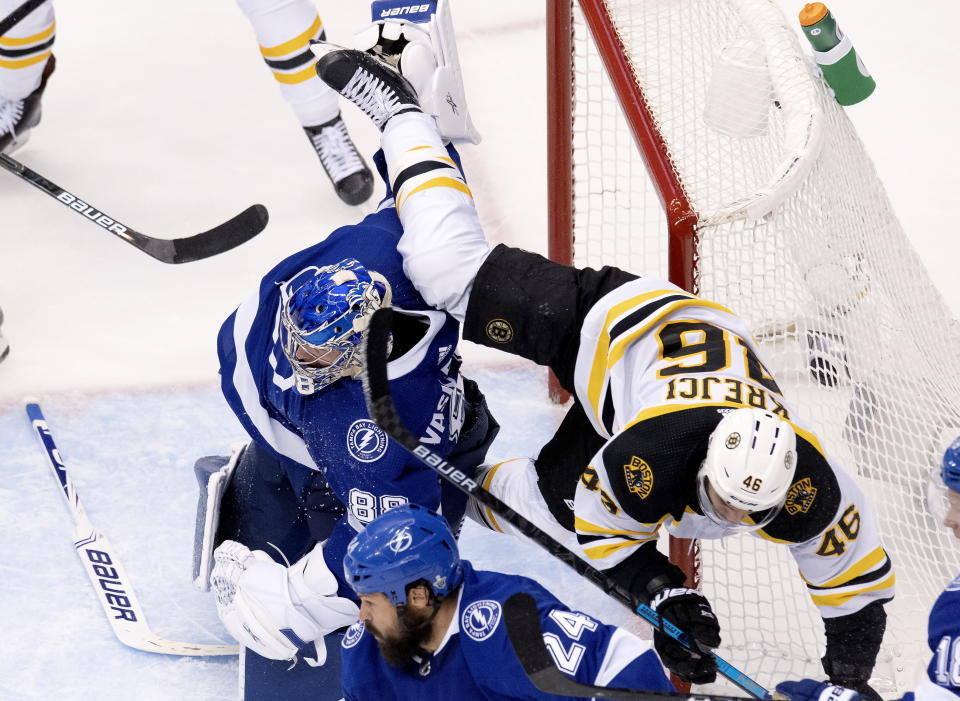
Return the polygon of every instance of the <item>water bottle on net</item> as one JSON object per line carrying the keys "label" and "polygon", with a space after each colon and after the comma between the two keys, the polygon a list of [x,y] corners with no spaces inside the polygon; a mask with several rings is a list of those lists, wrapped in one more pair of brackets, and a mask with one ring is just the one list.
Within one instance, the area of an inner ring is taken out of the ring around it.
{"label": "water bottle on net", "polygon": [[840,105],[847,106],[859,103],[873,93],[876,83],[857,54],[849,38],[841,30],[829,9],[821,2],[806,4],[799,14],[800,23],[804,33],[813,47],[815,59],[822,71],[824,78],[835,94],[835,98]]}

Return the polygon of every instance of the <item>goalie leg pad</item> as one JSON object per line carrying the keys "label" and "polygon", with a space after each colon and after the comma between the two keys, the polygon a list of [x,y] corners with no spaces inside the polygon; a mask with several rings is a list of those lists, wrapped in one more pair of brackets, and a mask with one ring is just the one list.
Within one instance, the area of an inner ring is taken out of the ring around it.
{"label": "goalie leg pad", "polygon": [[198,500],[194,547],[193,570],[193,578],[194,586],[201,591],[210,591],[209,577],[213,564],[213,551],[216,544],[215,538],[219,522],[221,502],[237,464],[245,448],[243,445],[234,445],[230,457],[218,456],[209,456],[198,459],[194,466],[195,473],[200,491]]}
{"label": "goalie leg pad", "polygon": [[377,0],[371,4],[373,25],[362,30],[355,35],[354,44],[357,49],[371,52],[394,65],[409,80],[416,90],[422,110],[436,117],[441,134],[447,141],[479,143],[481,138],[472,121],[467,105],[449,0],[435,0],[412,6],[408,0]]}
{"label": "goalie leg pad", "polygon": [[325,664],[319,667],[298,663],[292,667],[289,661],[278,661],[265,658],[246,648],[242,648],[239,666],[240,682],[240,701],[340,701],[342,697],[341,682],[340,649],[343,633],[340,631],[325,635],[324,642],[329,654]]}

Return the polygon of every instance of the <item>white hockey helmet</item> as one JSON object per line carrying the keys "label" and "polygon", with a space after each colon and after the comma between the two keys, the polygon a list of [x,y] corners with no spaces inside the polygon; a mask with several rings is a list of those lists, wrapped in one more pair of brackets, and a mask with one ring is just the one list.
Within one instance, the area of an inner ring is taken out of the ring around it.
{"label": "white hockey helmet", "polygon": [[[728,531],[749,531],[758,529],[769,523],[780,511],[794,477],[796,466],[796,436],[793,427],[786,421],[763,409],[744,408],[731,411],[718,424],[710,436],[707,455],[699,471],[697,480],[699,504],[705,516]],[[752,513],[762,512],[761,518],[746,518],[738,523],[732,523],[720,514],[711,499],[708,486],[727,507]]]}

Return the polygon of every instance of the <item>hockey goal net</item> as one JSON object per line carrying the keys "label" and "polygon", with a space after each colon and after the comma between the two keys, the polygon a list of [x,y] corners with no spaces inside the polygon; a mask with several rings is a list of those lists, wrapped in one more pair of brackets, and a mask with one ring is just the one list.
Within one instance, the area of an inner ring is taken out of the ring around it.
{"label": "hockey goal net", "polygon": [[[897,599],[888,606],[888,632],[871,683],[886,697],[911,689],[929,658],[924,628],[933,600],[960,567],[958,550],[924,508],[925,483],[950,439],[960,433],[960,373],[957,326],[903,232],[873,166],[851,124],[816,73],[793,26],[771,0],[549,0],[548,5],[551,254],[556,260],[594,267],[609,263],[641,274],[661,276],[731,308],[747,321],[784,393],[840,465],[860,483],[878,516],[882,537],[898,574]],[[823,626],[786,547],[743,536],[689,550],[688,543],[673,543],[672,551],[697,554],[688,560],[722,619],[725,657],[765,685],[801,675],[822,678]]]}

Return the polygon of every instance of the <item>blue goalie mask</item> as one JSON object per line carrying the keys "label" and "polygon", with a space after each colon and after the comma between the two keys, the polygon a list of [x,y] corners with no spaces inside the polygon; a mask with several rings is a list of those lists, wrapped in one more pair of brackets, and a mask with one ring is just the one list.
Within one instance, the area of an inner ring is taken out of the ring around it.
{"label": "blue goalie mask", "polygon": [[354,259],[346,259],[334,265],[304,270],[283,286],[280,319],[280,332],[283,351],[294,372],[297,390],[302,394],[309,395],[344,377],[356,376],[362,369],[359,347],[371,315],[382,306],[389,306],[391,297],[390,285],[382,275],[368,270]]}
{"label": "blue goalie mask", "polygon": [[443,517],[417,504],[405,504],[386,512],[374,520],[350,542],[344,561],[345,579],[357,594],[384,593],[394,606],[406,605],[406,586],[422,579],[427,581],[436,596],[443,597],[456,590],[464,576],[455,539]]}

